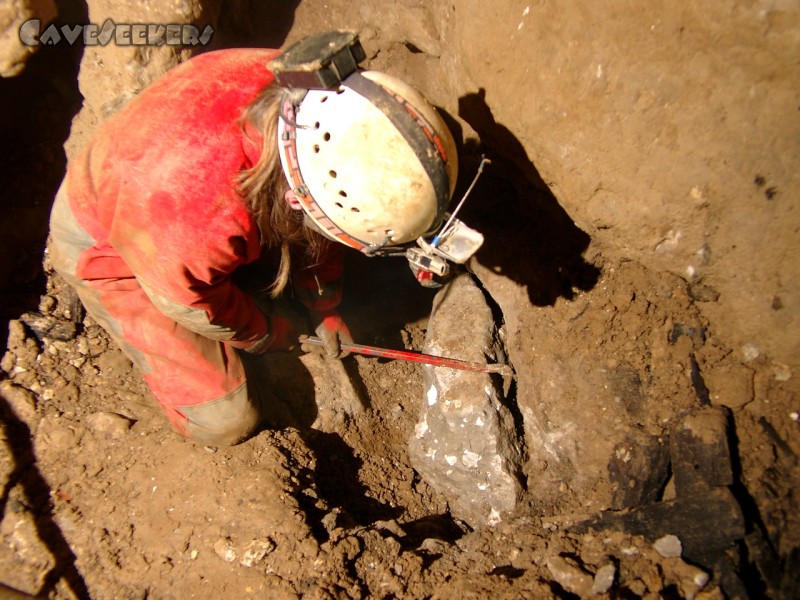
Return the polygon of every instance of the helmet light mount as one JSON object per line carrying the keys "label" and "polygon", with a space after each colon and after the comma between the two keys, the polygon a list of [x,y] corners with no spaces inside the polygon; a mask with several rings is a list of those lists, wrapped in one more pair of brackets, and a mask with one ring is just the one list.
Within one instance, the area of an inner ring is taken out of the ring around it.
{"label": "helmet light mount", "polygon": [[356,33],[348,31],[329,31],[307,37],[294,44],[267,64],[267,68],[273,73],[276,83],[284,88],[307,90],[313,89],[322,90],[334,90],[351,74],[357,70],[360,63],[367,57]]}
{"label": "helmet light mount", "polygon": [[[309,125],[295,123],[295,116],[305,98],[311,90],[332,91],[340,90],[346,79],[356,83],[364,79],[358,74],[360,63],[365,60],[366,54],[355,32],[345,31],[328,31],[309,36],[297,42],[267,64],[267,68],[273,73],[276,83],[284,89],[284,96],[281,102],[280,119],[282,123],[281,142],[285,147],[281,157],[289,183],[317,208],[304,183],[297,161],[297,150],[286,150],[286,147],[294,148],[296,131],[308,129]],[[444,204],[448,198],[440,196],[438,223],[445,222],[438,232],[434,229],[409,242],[392,245],[389,237],[382,243],[362,244],[347,234],[323,214],[311,214],[308,204],[302,203],[303,209],[312,217],[315,223],[325,229],[328,237],[355,248],[370,256],[405,256],[415,277],[420,284],[427,287],[438,287],[451,271],[450,263],[463,264],[479,249],[484,236],[455,218],[475,184],[488,160],[483,158],[473,182],[452,214],[444,214]],[[290,174],[286,170],[286,162],[295,163],[294,172]]]}

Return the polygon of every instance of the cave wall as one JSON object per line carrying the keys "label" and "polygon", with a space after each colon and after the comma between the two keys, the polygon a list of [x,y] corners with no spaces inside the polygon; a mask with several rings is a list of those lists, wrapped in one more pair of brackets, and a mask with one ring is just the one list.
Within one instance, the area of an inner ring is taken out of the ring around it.
{"label": "cave wall", "polygon": [[[511,157],[521,166],[532,162],[561,205],[581,229],[611,250],[655,270],[669,271],[689,281],[708,318],[733,349],[755,349],[777,365],[798,366],[799,261],[793,257],[800,217],[794,207],[800,169],[800,69],[796,54],[800,43],[800,6],[782,1],[648,4],[588,1],[570,3],[513,1],[492,4],[469,0],[455,0],[442,28],[446,51],[441,58],[456,98],[482,88],[493,119],[516,135],[522,151]],[[472,123],[491,131],[489,122]]]}
{"label": "cave wall", "polygon": [[[775,371],[795,370],[800,363],[800,344],[796,333],[800,311],[800,262],[793,257],[800,217],[793,206],[800,172],[800,5],[782,0],[743,2],[725,0],[711,4],[657,2],[646,5],[604,0],[566,3],[508,0],[499,4],[468,0],[424,2],[404,0],[387,7],[341,3],[300,2],[288,41],[322,27],[347,27],[360,32],[372,66],[404,77],[422,89],[451,119],[463,142],[478,139],[492,154],[512,160],[534,185],[546,188],[577,227],[608,252],[684,278],[706,317],[742,361],[751,360],[755,352]],[[509,297],[505,303],[508,310],[517,300]]]}
{"label": "cave wall", "polygon": [[0,77],[14,77],[23,72],[26,62],[38,47],[23,44],[20,38],[19,31],[22,25],[28,20],[37,19],[46,23],[56,17],[58,11],[54,0],[12,0],[0,6]]}

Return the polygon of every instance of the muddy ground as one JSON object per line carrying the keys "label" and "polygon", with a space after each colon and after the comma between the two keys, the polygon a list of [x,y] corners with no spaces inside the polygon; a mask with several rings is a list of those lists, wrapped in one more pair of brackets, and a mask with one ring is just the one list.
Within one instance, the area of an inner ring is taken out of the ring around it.
{"label": "muddy ground", "polygon": [[[105,71],[114,59],[62,47],[40,49],[20,76],[0,81],[5,157],[2,179],[2,316],[8,327],[7,351],[1,362],[0,583],[24,593],[52,598],[503,598],[651,598],[796,597],[798,593],[798,404],[796,372],[750,345],[732,344],[712,286],[632,258],[603,239],[602,229],[579,230],[532,164],[520,168],[520,138],[534,135],[495,124],[480,91],[461,97],[448,117],[458,134],[464,172],[458,186],[463,193],[482,153],[495,161],[474,191],[464,219],[487,235],[487,242],[469,268],[491,303],[516,375],[506,399],[525,451],[518,507],[494,527],[470,527],[412,467],[407,449],[425,396],[421,365],[356,356],[337,364],[295,354],[273,355],[264,369],[278,397],[270,427],[239,447],[201,447],[172,433],[133,366],[82,309],[48,265],[45,251],[48,210],[69,156],[130,91]],[[421,350],[435,292],[418,287],[404,263],[350,256],[343,313],[359,343]],[[413,78],[432,71],[441,40],[424,28],[412,30],[422,5],[381,21],[376,7],[326,3],[340,8],[340,20],[361,27],[371,66]],[[219,45],[278,45],[305,32],[341,23],[316,1],[284,8],[268,34],[238,36],[248,12],[218,17]],[[684,423],[717,454],[700,457],[692,469],[713,471],[719,480],[696,496],[708,502],[685,503],[680,455],[675,450]],[[85,5],[60,2],[63,19],[86,20]],[[441,78],[424,89],[441,105],[450,88]],[[112,2],[91,4],[100,16],[116,7]],[[687,412],[701,417],[681,422]],[[487,24],[486,38],[498,32]]]}

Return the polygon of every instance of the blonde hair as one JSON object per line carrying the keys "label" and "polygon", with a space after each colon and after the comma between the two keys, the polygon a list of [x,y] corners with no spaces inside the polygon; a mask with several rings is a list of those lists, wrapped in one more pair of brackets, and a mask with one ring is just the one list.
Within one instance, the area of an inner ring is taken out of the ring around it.
{"label": "blonde hair", "polygon": [[242,130],[248,121],[263,135],[262,152],[256,164],[240,173],[238,180],[239,190],[247,207],[259,226],[262,246],[280,251],[280,260],[275,280],[266,288],[274,299],[286,288],[290,278],[293,258],[299,259],[306,266],[314,265],[330,242],[320,234],[304,226],[304,212],[293,209],[284,198],[289,186],[281,167],[277,144],[278,118],[282,96],[282,89],[276,85],[268,85],[244,110],[241,119]]}

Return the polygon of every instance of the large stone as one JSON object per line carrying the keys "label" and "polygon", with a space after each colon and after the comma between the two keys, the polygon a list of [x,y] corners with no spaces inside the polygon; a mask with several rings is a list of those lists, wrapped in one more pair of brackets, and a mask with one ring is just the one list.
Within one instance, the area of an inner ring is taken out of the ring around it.
{"label": "large stone", "polygon": [[[201,45],[122,45],[111,43],[104,45],[89,45],[84,48],[78,82],[83,99],[83,105],[74,122],[71,135],[64,147],[68,158],[72,160],[88,141],[95,130],[103,121],[123,107],[142,90],[166,72],[202,49]],[[178,2],[121,3],[114,0],[88,0],[87,5],[90,23],[101,26],[110,18],[115,24],[134,23],[185,25],[193,24],[202,31],[207,23],[214,23],[220,7],[215,3],[193,0]]]}
{"label": "large stone", "polygon": [[30,46],[22,43],[19,33],[22,25],[29,20],[38,19],[43,27],[56,16],[57,12],[54,0],[13,0],[3,3],[0,7],[0,77],[13,77],[22,72],[29,57],[37,50],[38,46]]}
{"label": "large stone", "polygon": [[[517,438],[513,416],[503,402],[502,382],[487,373],[426,366],[424,376],[427,391],[410,445],[411,464],[432,487],[448,497],[454,514],[474,527],[497,524],[503,515],[515,507],[521,488],[518,474],[520,470],[520,442]],[[461,275],[436,294],[424,352],[476,362],[492,362],[503,356],[498,346],[492,313],[483,294],[468,275]]]}

